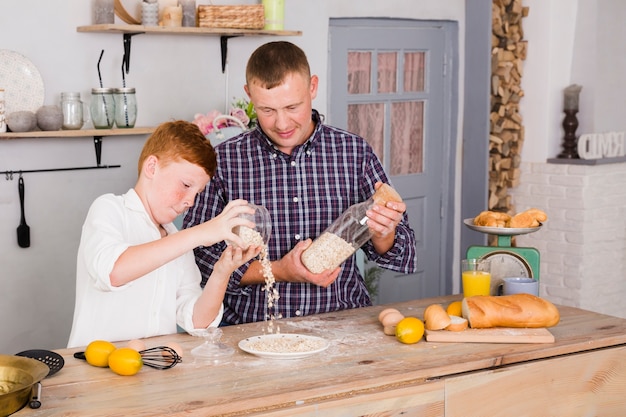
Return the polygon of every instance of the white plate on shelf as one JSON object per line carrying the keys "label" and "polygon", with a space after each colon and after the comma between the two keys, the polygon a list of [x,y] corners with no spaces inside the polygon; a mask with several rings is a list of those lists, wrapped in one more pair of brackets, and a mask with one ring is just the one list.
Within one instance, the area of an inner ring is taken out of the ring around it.
{"label": "white plate on shelf", "polygon": [[465,225],[472,230],[484,233],[503,236],[508,236],[526,234],[534,232],[540,230],[543,224],[540,223],[538,227],[524,228],[513,228],[478,226],[473,223],[474,219],[473,218],[463,219]]}
{"label": "white plate on shelf", "polygon": [[0,52],[0,88],[5,89],[5,114],[9,114],[16,111],[30,111],[35,112],[44,104],[44,85],[43,80],[39,71],[33,63],[26,57],[14,51],[2,49]]}
{"label": "white plate on shelf", "polygon": [[238,345],[240,349],[246,352],[263,358],[280,359],[298,359],[310,356],[321,352],[325,350],[329,347],[329,342],[322,338],[315,336],[296,334],[269,334],[251,337],[241,340]]}

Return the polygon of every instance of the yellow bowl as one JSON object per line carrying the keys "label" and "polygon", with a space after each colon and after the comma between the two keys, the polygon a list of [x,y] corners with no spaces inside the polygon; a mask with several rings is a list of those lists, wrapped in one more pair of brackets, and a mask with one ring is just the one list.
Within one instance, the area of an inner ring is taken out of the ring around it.
{"label": "yellow bowl", "polygon": [[40,381],[48,375],[50,369],[47,365],[35,359],[17,356],[7,355],[0,355],[0,415],[7,416],[21,409],[29,400],[33,385]]}

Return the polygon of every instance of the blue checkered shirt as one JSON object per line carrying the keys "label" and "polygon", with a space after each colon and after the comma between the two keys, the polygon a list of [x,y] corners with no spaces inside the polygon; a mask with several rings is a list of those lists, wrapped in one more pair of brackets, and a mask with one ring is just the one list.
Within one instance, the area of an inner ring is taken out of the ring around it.
{"label": "blue checkered shirt", "polygon": [[[269,260],[279,260],[300,241],[318,236],[351,205],[365,201],[375,192],[374,185],[377,181],[390,183],[379,160],[365,140],[354,134],[322,124],[318,112],[312,111],[316,126],[311,138],[287,155],[277,149],[259,127],[227,141],[217,146],[218,166],[216,173],[184,218],[184,227],[192,226],[212,218],[221,212],[229,200],[242,199],[268,208],[272,221],[272,229],[268,247]],[[307,283],[277,282],[275,286],[281,296],[272,313],[278,313],[284,318],[328,312],[371,305],[370,297],[353,255],[343,263],[341,272],[336,281],[326,288]],[[262,285],[239,286],[241,279],[249,266],[249,262],[234,272],[228,285],[224,301],[224,322],[235,324],[265,320],[267,312],[265,292]],[[397,228],[393,247],[383,255],[377,255],[370,240],[362,248],[369,260],[384,268],[408,274],[416,271],[416,245],[414,233],[405,214]],[[196,261],[202,273],[203,287],[226,245],[222,242],[209,247],[195,248]]]}

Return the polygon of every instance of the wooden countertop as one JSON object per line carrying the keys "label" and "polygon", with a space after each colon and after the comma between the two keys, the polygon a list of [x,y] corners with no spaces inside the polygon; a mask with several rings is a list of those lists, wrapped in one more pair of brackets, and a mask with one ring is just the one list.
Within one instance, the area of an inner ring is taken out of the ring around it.
{"label": "wooden countertop", "polygon": [[522,344],[438,343],[422,341],[413,345],[404,345],[384,333],[376,317],[382,309],[393,306],[407,316],[423,317],[423,309],[431,303],[447,304],[459,296],[448,296],[365,308],[278,321],[280,332],[318,335],[330,341],[330,347],[322,353],[304,359],[288,360],[263,359],[243,352],[237,346],[238,342],[247,337],[263,334],[265,323],[254,323],[223,328],[222,342],[234,347],[236,352],[225,362],[216,364],[195,361],[190,351],[204,340],[185,334],[168,335],[145,340],[148,348],[177,341],[184,349],[183,362],[168,371],[144,367],[136,376],[118,376],[108,369],[89,366],[85,361],[73,358],[73,353],[82,349],[56,350],[65,358],[65,366],[61,371],[43,381],[42,406],[36,410],[23,408],[15,416],[123,416],[182,415],[223,416],[260,415],[264,412],[284,410],[284,416],[295,415],[297,408],[325,402],[346,399],[364,393],[416,387],[465,372],[493,369],[523,362],[626,345],[626,320],[560,305],[561,322],[550,330],[556,338],[555,344]]}

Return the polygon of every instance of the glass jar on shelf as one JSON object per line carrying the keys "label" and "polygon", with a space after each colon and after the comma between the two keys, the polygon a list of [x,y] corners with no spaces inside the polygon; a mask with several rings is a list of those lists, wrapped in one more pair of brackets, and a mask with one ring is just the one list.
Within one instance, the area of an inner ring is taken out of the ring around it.
{"label": "glass jar on shelf", "polygon": [[83,103],[81,100],[80,93],[76,92],[63,92],[61,95],[61,107],[63,118],[62,129],[67,130],[78,130],[82,128],[84,123],[83,112]]}
{"label": "glass jar on shelf", "polygon": [[99,129],[109,129],[114,126],[115,118],[115,105],[113,95],[113,88],[92,88],[91,93],[90,112],[94,128]]}
{"label": "glass jar on shelf", "polygon": [[115,105],[115,123],[118,128],[131,128],[135,125],[137,114],[137,103],[136,99],[135,88],[117,88],[113,90]]}

